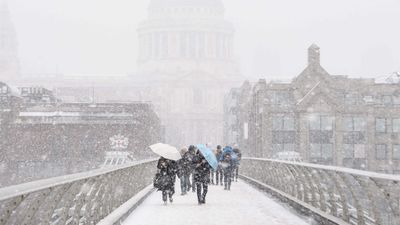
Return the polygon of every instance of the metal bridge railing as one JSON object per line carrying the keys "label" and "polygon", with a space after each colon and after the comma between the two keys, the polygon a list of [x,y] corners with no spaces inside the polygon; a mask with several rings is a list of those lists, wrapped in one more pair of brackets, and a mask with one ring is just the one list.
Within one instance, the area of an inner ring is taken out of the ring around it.
{"label": "metal bridge railing", "polygon": [[70,175],[32,182],[0,189],[0,225],[49,224],[95,224],[131,198],[151,183],[156,170],[156,160],[148,160],[117,167],[100,169],[77,174]]}
{"label": "metal bridge railing", "polygon": [[299,202],[305,207],[316,209],[324,215],[338,219],[341,223],[348,224],[367,225],[371,224],[388,225],[396,225],[400,224],[400,213],[399,209],[400,195],[400,176],[370,172],[330,166],[265,159],[253,158],[243,158],[241,162],[241,174],[246,177],[250,178],[286,195]]}

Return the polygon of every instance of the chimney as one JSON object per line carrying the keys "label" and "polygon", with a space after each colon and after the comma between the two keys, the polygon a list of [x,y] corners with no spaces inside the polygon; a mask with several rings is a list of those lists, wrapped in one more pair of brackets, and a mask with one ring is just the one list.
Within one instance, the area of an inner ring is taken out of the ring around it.
{"label": "chimney", "polygon": [[308,49],[308,64],[311,65],[319,65],[320,63],[320,49],[316,44],[312,44]]}

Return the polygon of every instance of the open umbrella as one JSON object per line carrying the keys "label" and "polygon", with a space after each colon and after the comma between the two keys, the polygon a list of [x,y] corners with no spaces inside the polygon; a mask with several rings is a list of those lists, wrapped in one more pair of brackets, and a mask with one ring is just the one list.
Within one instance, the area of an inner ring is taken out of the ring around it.
{"label": "open umbrella", "polygon": [[216,158],[216,157],[211,149],[206,147],[206,146],[202,144],[198,144],[197,147],[204,157],[214,170],[217,170],[218,166],[218,162]]}
{"label": "open umbrella", "polygon": [[159,143],[149,146],[152,151],[158,155],[163,157],[167,159],[173,160],[175,161],[181,159],[181,155],[179,151],[174,147],[166,144],[160,143]]}

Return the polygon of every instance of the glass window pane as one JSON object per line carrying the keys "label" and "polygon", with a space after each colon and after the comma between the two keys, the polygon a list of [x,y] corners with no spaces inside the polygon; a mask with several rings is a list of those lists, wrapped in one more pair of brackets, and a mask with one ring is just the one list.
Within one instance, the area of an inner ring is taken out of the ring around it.
{"label": "glass window pane", "polygon": [[333,145],[331,144],[322,144],[322,158],[329,159],[333,157]]}
{"label": "glass window pane", "polygon": [[321,158],[321,144],[310,144],[310,157],[313,158]]}
{"label": "glass window pane", "polygon": [[386,119],[382,118],[376,118],[376,132],[382,132],[382,133],[386,132]]}
{"label": "glass window pane", "polygon": [[322,116],[321,119],[321,130],[332,130],[333,128],[333,119],[332,117]]}
{"label": "glass window pane", "polygon": [[276,116],[272,117],[272,126],[273,130],[282,130],[283,126],[283,117],[279,116]]}
{"label": "glass window pane", "polygon": [[295,145],[293,144],[285,144],[284,147],[284,151],[295,151]]}
{"label": "glass window pane", "polygon": [[284,120],[284,130],[289,131],[293,131],[294,129],[294,118],[292,117],[285,117]]}
{"label": "glass window pane", "polygon": [[400,105],[400,96],[393,96],[393,104],[396,105]]}
{"label": "glass window pane", "polygon": [[354,156],[354,152],[353,145],[348,144],[344,144],[343,146],[344,148],[343,157],[346,158],[353,158]]}
{"label": "glass window pane", "polygon": [[313,115],[309,117],[310,129],[311,130],[319,130],[321,129],[320,122],[320,117],[315,115]]}
{"label": "glass window pane", "polygon": [[387,105],[391,105],[392,103],[392,97],[388,95],[385,96],[384,95],[382,99],[384,104]]}
{"label": "glass window pane", "polygon": [[361,144],[357,144],[355,145],[354,146],[354,157],[357,158],[364,158],[366,157],[365,152],[365,145]]}
{"label": "glass window pane", "polygon": [[275,154],[283,151],[283,144],[273,144],[272,147],[273,155],[275,155]]}
{"label": "glass window pane", "polygon": [[384,144],[377,144],[376,147],[376,159],[385,159],[387,158],[386,145]]}
{"label": "glass window pane", "polygon": [[393,132],[398,133],[400,132],[400,119],[393,119]]}
{"label": "glass window pane", "polygon": [[400,145],[393,145],[393,159],[400,160]]}
{"label": "glass window pane", "polygon": [[353,118],[351,117],[345,117],[343,120],[343,126],[345,131],[353,131]]}
{"label": "glass window pane", "polygon": [[354,131],[365,131],[366,129],[366,122],[365,118],[359,117],[354,117],[353,121],[354,125]]}

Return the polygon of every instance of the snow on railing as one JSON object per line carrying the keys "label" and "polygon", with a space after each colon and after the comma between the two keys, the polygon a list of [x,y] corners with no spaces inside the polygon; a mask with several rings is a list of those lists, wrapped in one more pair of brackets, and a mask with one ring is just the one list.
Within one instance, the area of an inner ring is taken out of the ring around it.
{"label": "snow on railing", "polygon": [[156,167],[156,160],[147,160],[116,167],[99,169],[82,173],[70,175],[32,182],[0,189],[0,225],[13,224],[95,224],[138,193],[152,183],[152,178],[155,173]]}
{"label": "snow on railing", "polygon": [[400,213],[399,209],[400,199],[400,176],[363,171],[345,168],[304,163],[254,158],[243,158],[241,162],[241,173],[245,178],[247,177],[264,185],[273,192],[278,192],[287,199],[295,201],[305,207],[320,212],[320,215],[332,218],[340,223],[347,224],[367,225],[371,224],[388,225],[396,225],[400,224]]}

